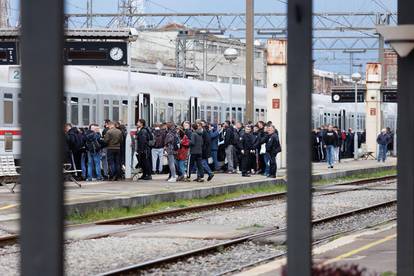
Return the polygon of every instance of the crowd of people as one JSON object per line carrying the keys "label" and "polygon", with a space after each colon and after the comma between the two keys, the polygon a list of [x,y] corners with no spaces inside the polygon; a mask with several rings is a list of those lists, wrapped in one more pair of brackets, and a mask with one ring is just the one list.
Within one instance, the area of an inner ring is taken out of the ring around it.
{"label": "crowd of people", "polygon": [[[365,130],[362,132],[357,132],[350,128],[346,131],[340,129],[336,126],[328,125],[322,125],[321,127],[313,130],[312,135],[312,161],[317,162],[327,162],[329,168],[333,168],[335,163],[339,163],[344,158],[352,158],[354,155],[354,147],[355,135],[357,135],[358,146],[358,150],[360,149],[362,144],[366,143],[366,134]],[[393,132],[388,128],[384,128],[377,138],[378,148],[379,149],[377,158],[378,162],[382,161],[385,162],[387,152],[393,150]]]}
{"label": "crowd of people", "polygon": [[[248,177],[252,174],[261,174],[270,178],[276,178],[277,165],[276,156],[282,150],[279,140],[278,132],[271,122],[260,121],[256,124],[226,121],[222,124],[212,124],[202,120],[198,120],[192,124],[186,121],[179,125],[170,122],[159,124],[149,127],[144,119],[139,119],[132,144],[137,162],[136,168],[141,170],[141,180],[151,180],[154,174],[168,173],[168,182],[188,181],[193,173],[197,176],[192,181],[203,182],[206,174],[208,182],[212,180],[216,172],[222,172],[232,174],[239,173],[244,177]],[[98,124],[91,124],[88,128],[82,129],[75,127],[70,124],[65,124],[65,163],[72,164],[73,169],[81,171],[78,178],[88,181],[97,180],[97,181],[108,180],[114,181],[124,178],[125,166],[125,144],[128,133],[125,126],[118,122],[113,122],[106,120],[102,130]],[[164,160],[167,164],[168,170],[164,169]]]}

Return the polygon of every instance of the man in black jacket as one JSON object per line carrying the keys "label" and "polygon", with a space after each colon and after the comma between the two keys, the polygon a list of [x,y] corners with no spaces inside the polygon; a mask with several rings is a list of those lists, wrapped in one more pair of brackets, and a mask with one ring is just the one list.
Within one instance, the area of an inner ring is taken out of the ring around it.
{"label": "man in black jacket", "polygon": [[204,171],[208,174],[208,176],[207,181],[211,181],[211,180],[214,176],[214,174],[209,166],[208,161],[208,160],[211,156],[211,138],[209,132],[209,127],[205,121],[201,121],[201,123],[199,127],[202,131],[203,144],[202,157],[202,162]]}
{"label": "man in black jacket", "polygon": [[222,133],[223,138],[224,142],[225,152],[226,158],[228,163],[227,164],[228,167],[227,170],[228,173],[234,173],[235,168],[234,167],[234,131],[233,127],[230,122],[231,121],[225,121],[224,125],[224,129]]}
{"label": "man in black jacket", "polygon": [[277,168],[276,158],[278,153],[281,152],[281,148],[279,138],[276,132],[276,128],[272,125],[267,127],[269,138],[267,142],[266,143],[266,152],[269,156],[270,167],[269,174],[268,178],[276,178],[276,174]]}
{"label": "man in black jacket", "polygon": [[245,177],[249,177],[250,175],[251,169],[254,168],[255,160],[256,145],[255,144],[255,138],[252,133],[252,129],[250,125],[246,126],[244,130],[244,134],[240,137],[240,146],[241,160],[241,164],[242,176]]}
{"label": "man in black jacket", "polygon": [[152,180],[151,171],[151,154],[150,150],[149,141],[152,140],[152,134],[150,130],[146,127],[146,123],[144,119],[139,119],[137,124],[136,143],[136,148],[138,163],[142,170],[142,176],[138,179],[147,180]]}
{"label": "man in black jacket", "polygon": [[332,125],[329,125],[327,130],[323,136],[324,146],[326,149],[326,159],[328,164],[328,168],[333,168],[333,166],[335,158],[335,147],[338,143],[338,138],[337,134],[333,129]]}

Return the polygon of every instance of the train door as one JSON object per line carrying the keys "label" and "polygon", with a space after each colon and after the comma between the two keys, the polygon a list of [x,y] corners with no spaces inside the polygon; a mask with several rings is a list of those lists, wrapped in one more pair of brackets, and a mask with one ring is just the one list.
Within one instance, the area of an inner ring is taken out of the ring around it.
{"label": "train door", "polygon": [[143,119],[146,121],[147,125],[151,125],[151,99],[150,94],[140,93],[138,97],[136,108],[136,114],[135,123],[136,123],[138,119]]}
{"label": "train door", "polygon": [[190,102],[189,104],[190,108],[189,110],[190,114],[189,118],[191,123],[195,122],[200,115],[200,110],[199,106],[198,99],[197,97],[192,97],[190,98]]}

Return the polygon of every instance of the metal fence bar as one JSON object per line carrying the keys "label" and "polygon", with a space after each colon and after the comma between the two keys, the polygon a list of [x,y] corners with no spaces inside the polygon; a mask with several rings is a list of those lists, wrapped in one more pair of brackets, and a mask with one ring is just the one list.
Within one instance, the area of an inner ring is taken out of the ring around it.
{"label": "metal fence bar", "polygon": [[287,238],[288,250],[288,275],[310,276],[312,263],[311,250],[311,196],[311,135],[311,116],[312,68],[312,0],[288,0],[288,42],[287,89],[288,97],[287,120],[287,169],[288,191],[287,223],[288,227]]}
{"label": "metal fence bar", "polygon": [[[398,275],[414,275],[414,172],[413,167],[414,145],[414,108],[414,53],[412,52],[409,56],[398,60],[398,126],[397,128],[400,133],[397,137],[397,143],[400,149],[398,153],[398,162],[397,166],[398,174],[398,184],[397,197],[398,201],[397,212],[398,216],[397,223],[397,269]],[[399,24],[414,24],[414,19],[412,13],[414,9],[414,1],[410,0],[398,0],[398,18]]]}
{"label": "metal fence bar", "polygon": [[35,1],[21,1],[22,35],[21,45],[22,67],[22,108],[21,112],[23,137],[22,148],[22,161],[21,224],[21,275],[63,275],[63,189],[62,166],[63,134],[63,73],[62,60],[63,38],[63,0],[37,0]]}

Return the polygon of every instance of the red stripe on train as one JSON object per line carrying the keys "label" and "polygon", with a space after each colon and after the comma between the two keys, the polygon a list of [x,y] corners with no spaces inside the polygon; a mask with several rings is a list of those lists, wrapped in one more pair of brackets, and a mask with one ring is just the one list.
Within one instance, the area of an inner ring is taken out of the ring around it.
{"label": "red stripe on train", "polygon": [[21,135],[21,130],[0,130],[0,136],[4,136],[5,134],[20,135]]}

